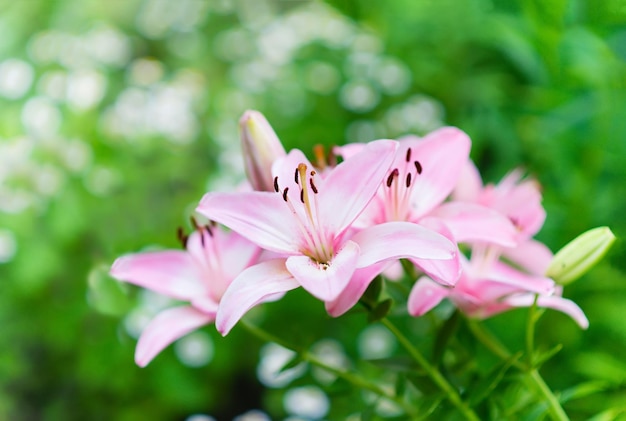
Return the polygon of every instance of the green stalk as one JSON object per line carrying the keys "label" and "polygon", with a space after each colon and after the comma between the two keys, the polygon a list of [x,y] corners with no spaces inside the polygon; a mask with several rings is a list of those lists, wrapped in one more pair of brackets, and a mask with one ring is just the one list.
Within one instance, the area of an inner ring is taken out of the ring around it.
{"label": "green stalk", "polygon": [[238,323],[243,326],[248,332],[260,339],[267,342],[272,342],[297,353],[301,359],[330,373],[347,381],[357,388],[368,390],[399,405],[403,409],[407,415],[413,417],[417,416],[416,410],[401,398],[364,378],[358,374],[330,366],[318,358],[313,354],[301,348],[291,344],[280,338],[254,325],[248,323],[242,320]]}
{"label": "green stalk", "polygon": [[380,321],[398,340],[403,347],[409,354],[422,368],[440,389],[445,393],[448,400],[469,420],[476,421],[481,420],[474,412],[461,398],[457,391],[445,378],[438,369],[432,366],[420,352],[402,332],[390,321],[386,318],[382,318]]}

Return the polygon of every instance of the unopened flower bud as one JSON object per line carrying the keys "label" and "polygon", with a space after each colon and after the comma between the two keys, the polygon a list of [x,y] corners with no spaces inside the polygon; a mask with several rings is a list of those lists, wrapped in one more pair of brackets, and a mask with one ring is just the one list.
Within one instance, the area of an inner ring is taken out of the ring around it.
{"label": "unopened flower bud", "polygon": [[563,285],[568,284],[579,278],[596,264],[605,254],[611,246],[615,239],[614,233],[607,227],[599,227],[590,230],[580,235],[558,251],[552,260],[546,274],[547,276],[552,278],[559,284]]}
{"label": "unopened flower bud", "polygon": [[259,111],[249,110],[244,113],[239,122],[241,132],[242,150],[244,158],[245,170],[249,181],[254,190],[263,191],[274,191],[271,171],[272,163],[277,159],[287,154],[276,134],[266,119]]}

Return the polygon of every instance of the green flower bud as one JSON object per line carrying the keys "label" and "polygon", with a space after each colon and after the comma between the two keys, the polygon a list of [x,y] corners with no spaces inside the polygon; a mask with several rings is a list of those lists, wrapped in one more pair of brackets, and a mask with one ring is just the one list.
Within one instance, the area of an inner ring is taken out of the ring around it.
{"label": "green flower bud", "polygon": [[248,179],[254,190],[263,191],[274,191],[271,169],[273,163],[276,159],[285,155],[286,153],[280,141],[271,126],[262,114],[257,111],[249,110],[244,113],[239,122],[241,132],[242,150],[244,158],[245,169]]}
{"label": "green flower bud", "polygon": [[590,230],[580,235],[566,245],[560,250],[554,256],[546,273],[547,276],[555,280],[558,284],[565,285],[570,283],[577,279],[594,266],[605,254],[614,242],[615,237],[611,230],[607,227],[599,227]]}

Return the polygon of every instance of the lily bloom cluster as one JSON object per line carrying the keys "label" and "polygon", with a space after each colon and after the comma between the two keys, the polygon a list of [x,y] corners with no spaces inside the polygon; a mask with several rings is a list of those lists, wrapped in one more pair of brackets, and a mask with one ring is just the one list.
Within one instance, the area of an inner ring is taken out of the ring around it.
{"label": "lily bloom cluster", "polygon": [[252,307],[264,302],[282,298],[285,293],[300,286],[323,303],[329,315],[340,316],[356,304],[372,281],[381,274],[391,279],[398,273],[400,258],[410,261],[421,274],[408,297],[408,313],[419,317],[446,298],[470,317],[484,318],[515,307],[536,305],[553,308],[568,314],[584,329],[589,322],[577,305],[561,296],[561,288],[545,274],[553,254],[542,244],[532,238],[542,226],[545,216],[537,183],[514,171],[497,185],[484,185],[469,156],[472,141],[458,128],[445,127],[423,136],[345,145],[332,151],[342,162],[331,165],[317,149],[315,165],[298,149],[286,152],[268,122],[259,112],[247,111],[240,121],[246,170],[250,188],[243,191],[206,193],[195,211],[212,222],[207,226],[200,226],[188,237],[181,235],[186,250],[171,250],[127,255],[116,260],[111,270],[111,276],[189,303],[163,311],[152,320],[141,335],[136,352],[136,364],[144,366],[171,342],[200,326],[214,322],[219,332],[225,336]]}

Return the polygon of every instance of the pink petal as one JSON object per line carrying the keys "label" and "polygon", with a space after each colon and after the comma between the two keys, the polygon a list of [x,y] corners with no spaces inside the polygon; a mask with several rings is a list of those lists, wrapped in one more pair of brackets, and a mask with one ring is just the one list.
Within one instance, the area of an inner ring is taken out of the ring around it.
{"label": "pink petal", "polygon": [[238,274],[246,268],[256,263],[262,250],[257,245],[251,242],[234,231],[228,232],[218,229],[213,230],[222,270],[226,278],[230,281],[235,278]]}
{"label": "pink petal", "polygon": [[362,269],[357,269],[354,273],[348,284],[335,300],[326,302],[326,309],[329,314],[334,317],[337,317],[343,314],[353,307],[360,299],[367,288],[377,275],[381,273],[387,265],[387,263],[376,264]]}
{"label": "pink petal", "polygon": [[362,151],[346,160],[329,172],[317,196],[319,201],[320,217],[329,232],[338,234],[344,231],[358,216],[375,195],[378,188],[387,174],[394,157],[397,146],[397,142],[389,140],[378,140],[367,144]]}
{"label": "pink petal", "polygon": [[267,192],[239,192],[237,193],[209,193],[204,196],[196,210],[208,218],[224,225],[262,247],[280,253],[298,253],[299,228],[296,224],[296,220],[284,202],[280,194]]}
{"label": "pink petal", "polygon": [[144,367],[159,353],[166,347],[174,341],[194,330],[206,324],[213,322],[214,315],[206,314],[190,306],[184,306],[167,309],[159,313],[147,326],[143,331],[140,337],[136,348],[135,357],[135,361],[138,366]]}
{"label": "pink petal", "polygon": [[553,280],[546,277],[527,274],[519,271],[506,264],[499,262],[495,262],[488,276],[489,280],[498,282],[507,285],[519,288],[520,291],[525,291],[543,294],[550,294],[554,292],[555,284]]}
{"label": "pink petal", "polygon": [[441,205],[428,215],[441,218],[451,231],[458,242],[484,242],[491,243],[506,247],[511,247],[516,245],[516,238],[518,233],[515,227],[507,217],[496,211],[480,205],[471,203],[455,202],[450,202]]}
{"label": "pink petal", "polygon": [[109,274],[117,279],[137,285],[174,298],[185,300],[197,295],[206,292],[206,288],[200,278],[200,274],[196,265],[192,258],[187,252],[180,250],[168,250],[162,251],[139,253],[122,256],[115,261]]}
{"label": "pink petal", "polygon": [[216,328],[222,335],[226,335],[248,310],[260,303],[269,300],[275,300],[278,294],[297,288],[299,284],[286,269],[284,259],[274,259],[257,264],[246,269],[233,281],[222,297],[216,318]]}
{"label": "pink petal", "polygon": [[409,295],[407,305],[409,314],[413,316],[421,316],[429,311],[439,304],[442,300],[448,296],[451,290],[438,284],[427,277],[421,277],[413,287]]}
{"label": "pink petal", "polygon": [[468,160],[463,166],[462,170],[452,194],[452,199],[458,201],[477,202],[483,188],[483,184],[482,179],[478,170],[472,161]]}
{"label": "pink petal", "polygon": [[[412,262],[422,271],[435,281],[446,286],[451,286],[455,285],[459,278],[462,270],[460,258],[461,254],[457,249],[453,258],[444,260],[424,259],[411,259]],[[420,220],[420,225],[436,232],[442,235],[455,245],[456,243],[454,236],[447,226],[438,219],[428,217]]]}
{"label": "pink petal", "polygon": [[317,298],[323,301],[331,301],[335,300],[348,284],[356,268],[356,264],[359,257],[359,246],[355,243],[351,241],[347,241],[328,264],[322,264],[315,262],[307,256],[292,256],[287,259],[286,266],[289,271],[300,284],[307,291]]}
{"label": "pink petal", "polygon": [[428,212],[443,201],[450,194],[457,183],[463,167],[468,159],[471,145],[471,141],[467,135],[459,129],[451,127],[444,127],[429,134],[413,146],[412,150],[411,159],[420,161],[423,172],[415,177],[411,195],[415,213],[420,216]]}
{"label": "pink petal", "polygon": [[[579,306],[572,301],[559,296],[554,295],[552,296],[539,296],[537,300],[537,306],[556,310],[566,314],[572,318],[582,329],[587,329],[589,325],[589,321]],[[510,305],[518,307],[527,307],[532,306],[534,299],[534,295],[524,294],[526,295],[512,296],[507,298],[506,301]]]}
{"label": "pink petal", "polygon": [[544,275],[553,257],[553,254],[547,246],[540,242],[532,239],[520,243],[516,247],[503,249],[502,254],[511,261],[533,274],[538,275]]}
{"label": "pink petal", "polygon": [[361,250],[357,267],[362,268],[385,260],[402,258],[425,259],[453,259],[456,254],[456,246],[449,240],[437,232],[427,229],[417,224],[408,222],[389,222],[364,229],[350,239],[357,243]]}

